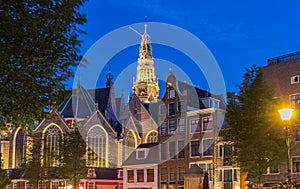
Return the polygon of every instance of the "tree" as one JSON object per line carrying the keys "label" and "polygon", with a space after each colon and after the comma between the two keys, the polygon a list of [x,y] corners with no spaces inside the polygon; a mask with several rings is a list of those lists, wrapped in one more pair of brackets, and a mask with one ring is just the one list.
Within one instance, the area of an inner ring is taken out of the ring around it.
{"label": "tree", "polygon": [[61,93],[64,89],[64,83],[72,74],[72,66],[76,65],[80,59],[79,52],[81,41],[77,38],[84,32],[77,27],[86,22],[85,15],[77,11],[86,0],[74,0],[70,1],[58,0],[15,0],[13,1],[1,1],[1,6],[0,17],[1,21],[0,26],[0,39],[1,43],[0,48],[1,65],[0,74],[0,130],[6,127],[7,123],[17,126],[29,126],[35,121],[43,117],[45,110],[49,110],[56,105]]}
{"label": "tree", "polygon": [[9,176],[8,175],[6,170],[5,169],[4,170],[2,165],[3,163],[1,159],[0,160],[0,188],[5,188],[6,185],[10,184]]}
{"label": "tree", "polygon": [[73,188],[77,189],[79,184],[80,180],[87,177],[87,170],[85,158],[86,152],[86,144],[78,129],[78,127],[75,122],[75,126],[74,130],[70,131],[68,134],[62,141],[60,149],[60,153],[58,159],[60,163],[57,171],[57,175],[61,178],[70,180],[71,184],[72,184]]}
{"label": "tree", "polygon": [[271,87],[267,85],[263,78],[262,70],[254,65],[251,67],[246,69],[243,82],[239,86],[239,90],[238,94],[232,93],[228,93],[228,100],[226,117],[229,127],[225,133],[225,139],[233,142],[235,149],[235,162],[240,166],[241,171],[248,172],[249,178],[257,178],[261,184],[262,175],[266,173],[268,168],[274,169],[279,167],[285,159],[285,142],[282,136],[283,131],[279,116],[276,110],[276,102],[273,97],[273,91]]}
{"label": "tree", "polygon": [[41,149],[42,143],[42,133],[38,133],[32,136],[31,136],[27,139],[28,145],[27,145],[29,149],[28,148],[27,160],[22,167],[24,171],[25,178],[28,179],[33,189],[38,189],[39,182],[44,179],[43,178],[43,177],[45,169],[42,165],[41,161],[42,157],[42,153]]}

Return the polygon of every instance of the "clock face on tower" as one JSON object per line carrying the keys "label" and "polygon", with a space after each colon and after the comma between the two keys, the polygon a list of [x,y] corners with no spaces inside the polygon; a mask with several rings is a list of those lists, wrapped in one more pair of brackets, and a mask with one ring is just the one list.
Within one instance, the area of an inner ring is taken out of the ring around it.
{"label": "clock face on tower", "polygon": [[146,96],[147,94],[145,90],[143,89],[142,88],[139,92],[139,96]]}

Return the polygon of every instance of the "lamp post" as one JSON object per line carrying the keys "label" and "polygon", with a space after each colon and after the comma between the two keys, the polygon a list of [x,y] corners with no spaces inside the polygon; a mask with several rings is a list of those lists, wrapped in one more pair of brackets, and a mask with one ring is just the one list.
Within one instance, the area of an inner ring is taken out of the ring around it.
{"label": "lamp post", "polygon": [[286,108],[285,109],[281,109],[277,111],[280,113],[281,118],[285,125],[286,142],[287,150],[287,184],[286,188],[289,189],[291,188],[291,155],[290,138],[290,128],[288,124],[288,122],[291,118],[293,110],[294,109],[290,109]]}

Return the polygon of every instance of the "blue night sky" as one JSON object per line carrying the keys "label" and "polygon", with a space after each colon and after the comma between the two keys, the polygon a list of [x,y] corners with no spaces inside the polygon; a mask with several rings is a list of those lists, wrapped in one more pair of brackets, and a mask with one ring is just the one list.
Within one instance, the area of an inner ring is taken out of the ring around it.
{"label": "blue night sky", "polygon": [[[275,0],[273,1],[254,0],[250,1],[223,1],[219,0],[211,1],[164,1],[154,0],[150,1],[142,0],[137,1],[129,0],[112,0],[108,1],[102,0],[90,0],[81,8],[81,12],[87,14],[87,23],[81,28],[88,33],[80,37],[83,41],[81,52],[85,54],[90,47],[98,40],[105,35],[121,27],[138,23],[143,23],[147,15],[147,22],[157,22],[171,24],[187,30],[197,37],[204,43],[214,56],[223,74],[227,91],[238,91],[237,86],[241,83],[244,72],[244,68],[256,64],[260,66],[266,66],[268,58],[274,57],[294,52],[300,50],[299,46],[300,42],[300,1],[296,0],[284,1]],[[135,75],[135,71],[138,55],[138,45],[135,45],[119,52],[106,63],[101,63],[106,65],[99,77],[97,85],[102,88],[105,84],[105,75],[108,70],[108,64],[111,64],[111,70],[115,78],[122,81],[116,83],[116,92],[118,97],[121,89],[128,90],[121,82],[128,82],[132,87],[132,79]],[[158,45],[152,44],[154,58],[158,60],[155,63],[156,72],[161,72],[168,73],[168,67],[160,66],[169,61],[175,65],[172,69],[174,73],[182,71],[187,74],[191,81],[187,81],[208,90],[208,87],[204,77],[199,74],[186,71],[194,69],[192,65],[192,60],[176,50],[162,45]],[[134,71],[125,74],[121,71],[127,67],[132,67]],[[151,32],[151,24],[148,25],[151,40],[156,37]],[[133,28],[143,34],[143,27]],[[111,44],[113,46],[118,46],[118,41]],[[140,41],[140,37],[136,35],[137,40]],[[128,79],[128,81],[124,81],[123,77]],[[184,77],[179,79],[185,80]]]}

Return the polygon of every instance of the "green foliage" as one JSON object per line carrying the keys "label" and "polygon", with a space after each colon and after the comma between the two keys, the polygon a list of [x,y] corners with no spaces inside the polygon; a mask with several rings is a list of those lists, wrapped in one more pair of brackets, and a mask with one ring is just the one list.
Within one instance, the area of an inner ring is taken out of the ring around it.
{"label": "green foliage", "polygon": [[267,173],[267,168],[278,168],[285,159],[286,150],[284,136],[282,138],[283,128],[276,107],[276,102],[273,97],[273,92],[271,87],[266,84],[263,78],[262,70],[254,65],[250,68],[247,67],[243,82],[239,86],[239,94],[228,93],[228,101],[226,117],[229,127],[225,133],[225,140],[228,140],[234,143],[236,157],[235,161],[240,166],[242,171],[248,172],[248,175],[252,178],[258,178],[260,180],[263,174]]}
{"label": "green foliage", "polygon": [[[10,181],[6,170],[2,168],[4,167],[2,165],[3,163],[1,159],[0,160],[0,188],[5,188],[6,185],[10,184]],[[1,143],[1,139],[0,141]]]}
{"label": "green foliage", "polygon": [[86,145],[85,141],[81,135],[79,131],[77,126],[75,126],[75,129],[69,132],[66,137],[62,140],[59,157],[58,157],[60,164],[57,171],[57,175],[61,178],[68,179],[71,183],[74,189],[78,188],[80,180],[87,177],[87,170],[85,157],[86,153]]}
{"label": "green foliage", "polygon": [[42,155],[41,147],[42,143],[42,134],[39,133],[27,138],[28,145],[27,146],[29,147],[27,157],[27,163],[26,163],[21,167],[24,171],[25,178],[28,179],[33,189],[37,189],[38,188],[38,184],[43,178],[43,177],[45,170],[41,163]]}
{"label": "green foliage", "polygon": [[43,117],[44,111],[55,106],[64,88],[64,83],[72,74],[72,66],[76,65],[80,59],[79,52],[81,42],[78,38],[83,32],[77,27],[86,22],[85,16],[78,11],[80,7],[86,0],[74,0],[70,1],[56,0],[14,0],[12,1],[1,1],[1,5],[0,18],[1,22],[0,33],[1,38],[0,53],[1,60],[0,79],[0,129],[5,128],[7,123],[11,123],[12,125],[26,127]]}

